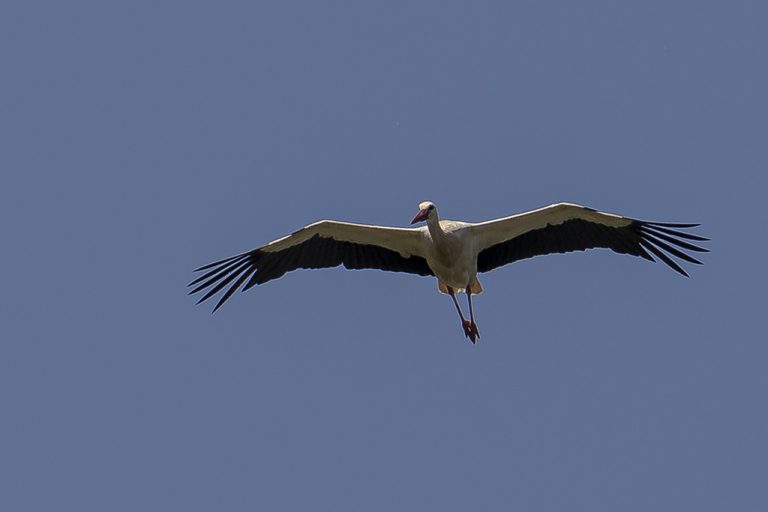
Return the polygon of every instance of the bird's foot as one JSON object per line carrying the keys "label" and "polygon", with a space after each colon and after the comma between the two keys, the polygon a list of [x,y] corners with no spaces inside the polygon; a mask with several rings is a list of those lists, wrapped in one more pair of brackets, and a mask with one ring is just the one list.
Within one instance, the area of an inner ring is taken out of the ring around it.
{"label": "bird's foot", "polygon": [[479,338],[480,336],[477,324],[473,321],[471,321],[471,331],[474,337],[475,338]]}
{"label": "bird's foot", "polygon": [[463,320],[462,325],[465,334],[470,340],[474,345],[478,337],[479,337],[479,333],[475,324],[469,320]]}

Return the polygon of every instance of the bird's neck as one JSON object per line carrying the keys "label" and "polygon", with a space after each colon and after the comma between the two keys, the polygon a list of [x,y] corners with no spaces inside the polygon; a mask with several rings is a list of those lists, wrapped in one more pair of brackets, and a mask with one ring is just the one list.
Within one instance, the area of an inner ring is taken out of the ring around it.
{"label": "bird's neck", "polygon": [[431,237],[437,244],[444,239],[446,235],[440,225],[439,219],[435,218],[433,219],[429,219],[426,224]]}

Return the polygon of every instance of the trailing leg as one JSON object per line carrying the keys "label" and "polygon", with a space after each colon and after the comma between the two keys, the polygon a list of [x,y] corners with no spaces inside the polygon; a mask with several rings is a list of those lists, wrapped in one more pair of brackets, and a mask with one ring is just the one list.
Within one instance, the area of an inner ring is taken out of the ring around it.
{"label": "trailing leg", "polygon": [[[470,285],[466,289],[466,293],[468,301],[470,315],[469,326],[469,332],[467,335],[473,343],[476,343],[476,339],[480,337],[479,332],[477,325],[474,320],[473,310],[471,298],[472,293]],[[466,333],[466,327],[465,330]]]}
{"label": "trailing leg", "polygon": [[447,287],[448,293],[451,297],[458,313],[462,322],[462,327],[466,336],[474,343],[476,342],[473,338],[471,326],[473,325],[470,321],[465,319],[455,295],[455,290],[451,287]]}

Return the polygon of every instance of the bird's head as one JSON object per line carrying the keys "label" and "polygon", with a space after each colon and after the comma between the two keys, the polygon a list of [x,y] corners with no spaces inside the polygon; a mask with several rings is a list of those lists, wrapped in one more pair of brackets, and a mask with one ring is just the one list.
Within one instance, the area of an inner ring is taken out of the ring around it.
{"label": "bird's head", "polygon": [[425,201],[419,204],[419,211],[413,219],[412,218],[411,225],[421,221],[426,221],[437,218],[437,209],[434,203],[430,201]]}

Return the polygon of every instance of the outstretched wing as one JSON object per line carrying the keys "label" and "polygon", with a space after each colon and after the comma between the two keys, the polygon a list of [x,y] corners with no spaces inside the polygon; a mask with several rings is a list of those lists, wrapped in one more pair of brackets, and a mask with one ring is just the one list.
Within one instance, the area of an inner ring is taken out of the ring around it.
{"label": "outstretched wing", "polygon": [[685,271],[670,255],[694,264],[702,263],[683,251],[704,252],[709,251],[687,241],[708,241],[703,237],[679,230],[699,226],[695,224],[660,223],[641,221],[599,211],[575,204],[560,203],[526,213],[473,225],[479,241],[478,271],[485,272],[519,260],[552,253],[563,253],[594,248],[608,248],[618,253],[629,254],[653,261],[655,256],[680,274],[688,276]]}
{"label": "outstretched wing", "polygon": [[187,286],[194,286],[190,294],[207,290],[197,303],[202,302],[229,286],[214,308],[214,312],[226,302],[236,290],[242,286],[242,291],[282,276],[287,272],[301,268],[310,269],[335,267],[343,264],[347,269],[375,269],[424,275],[433,275],[423,255],[424,228],[407,229],[356,224],[325,220],[317,222],[259,248],[200,267],[195,272],[205,272]]}

